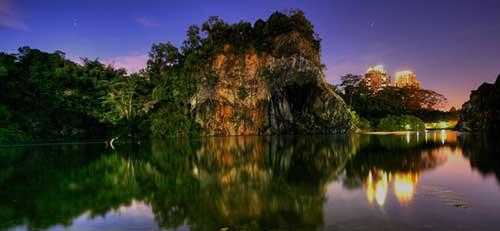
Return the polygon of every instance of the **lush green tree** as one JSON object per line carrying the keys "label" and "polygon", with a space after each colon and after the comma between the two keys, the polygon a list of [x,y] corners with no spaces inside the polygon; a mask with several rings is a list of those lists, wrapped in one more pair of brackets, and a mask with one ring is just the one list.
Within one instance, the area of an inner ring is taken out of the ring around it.
{"label": "lush green tree", "polygon": [[[266,20],[257,20],[254,25],[243,21],[231,25],[216,17],[211,17],[200,26],[192,26],[188,28],[185,39],[180,50],[170,42],[161,42],[152,45],[146,68],[137,74],[127,74],[125,70],[111,67],[96,60],[83,59],[81,65],[66,58],[63,52],[57,51],[50,53],[22,46],[16,54],[0,53],[0,104],[9,115],[8,123],[13,125],[9,129],[2,127],[4,134],[16,131],[27,134],[35,140],[41,140],[107,138],[116,129],[127,128],[129,134],[139,131],[159,136],[197,134],[199,129],[191,110],[191,100],[201,84],[215,85],[219,77],[214,74],[211,65],[215,54],[229,48],[231,52],[245,52],[251,50],[278,58],[300,56],[312,61],[321,68],[319,61],[320,39],[314,32],[313,25],[307,19],[302,11],[295,10],[286,13],[275,12]],[[241,96],[245,98],[245,92],[241,91]]]}
{"label": "lush green tree", "polygon": [[202,39],[200,33],[200,29],[199,27],[195,25],[191,25],[188,29],[186,33],[186,38],[181,49],[182,49],[182,53],[186,55],[192,52],[197,52],[201,47]]}
{"label": "lush green tree", "polygon": [[362,79],[362,75],[356,75],[349,73],[348,74],[341,76],[341,83],[338,87],[342,92],[345,100],[348,105],[352,105],[353,101],[353,98],[357,95],[355,94],[359,94],[360,89],[360,84]]}
{"label": "lush green tree", "polygon": [[175,47],[172,43],[168,42],[169,43],[158,43],[153,45],[149,54],[149,58],[147,62],[146,70],[150,79],[155,83],[157,83],[160,81],[164,74],[177,67],[182,61],[182,55],[179,51],[177,47]]}
{"label": "lush green tree", "polygon": [[425,125],[422,120],[417,117],[408,115],[403,115],[405,116],[389,116],[381,119],[377,127],[379,129],[383,131],[418,131],[425,130]]}
{"label": "lush green tree", "polygon": [[[403,88],[388,86],[376,91],[372,90],[365,86],[362,75],[347,74],[341,77],[341,82],[338,86],[340,94],[348,105],[362,117],[370,120],[372,124],[377,124],[379,120],[390,115],[413,115],[421,118],[429,122],[435,113],[446,103],[446,99],[443,95],[431,90],[408,87]],[[445,117],[449,118],[454,117],[442,115],[441,118]],[[450,114],[444,112],[441,114]]]}
{"label": "lush green tree", "polygon": [[[0,79],[2,83],[0,87],[0,103],[9,113],[9,124],[11,128],[4,132],[3,137],[20,133],[28,135],[35,141],[50,141],[64,139],[83,139],[104,138],[110,127],[100,117],[108,110],[102,102],[101,98],[107,94],[108,87],[105,83],[125,75],[125,71],[113,68],[105,65],[96,60],[83,59],[83,64],[78,64],[66,59],[64,53],[57,51],[53,53],[49,53],[27,47],[21,47],[17,54],[0,54]],[[9,139],[11,143],[17,141]]]}
{"label": "lush green tree", "polygon": [[103,97],[102,103],[110,109],[102,115],[103,120],[108,121],[115,125],[123,125],[127,128],[130,136],[139,132],[139,125],[146,115],[153,107],[156,101],[152,100],[148,88],[148,80],[144,79],[144,77],[138,74],[131,74],[133,75],[123,77],[119,79],[116,79],[108,83],[109,89],[107,95]]}

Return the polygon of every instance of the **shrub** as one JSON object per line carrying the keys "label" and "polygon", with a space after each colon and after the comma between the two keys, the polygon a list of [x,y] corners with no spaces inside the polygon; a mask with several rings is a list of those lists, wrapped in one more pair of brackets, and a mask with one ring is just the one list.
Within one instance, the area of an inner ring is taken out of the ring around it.
{"label": "shrub", "polygon": [[183,136],[194,136],[198,135],[199,131],[199,125],[191,118],[185,114],[182,110],[183,108],[176,107],[175,105],[162,105],[162,107],[151,115],[151,123],[150,127],[152,135],[155,137]]}
{"label": "shrub", "polygon": [[380,130],[387,131],[418,131],[425,130],[425,126],[424,122],[420,119],[414,116],[406,115],[402,115],[404,116],[389,116],[384,118],[380,120],[378,126],[376,127]]}
{"label": "shrub", "polygon": [[369,130],[371,127],[370,121],[369,121],[365,118],[359,116],[355,111],[349,110],[350,111],[352,116],[352,120],[356,127],[360,129],[361,130]]}

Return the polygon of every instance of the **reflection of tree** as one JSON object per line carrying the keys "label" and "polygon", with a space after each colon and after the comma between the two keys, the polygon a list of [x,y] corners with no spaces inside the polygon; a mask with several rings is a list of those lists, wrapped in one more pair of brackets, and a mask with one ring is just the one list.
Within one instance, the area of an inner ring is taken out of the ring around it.
{"label": "reflection of tree", "polygon": [[477,169],[481,174],[485,175],[494,174],[498,182],[500,183],[500,145],[498,142],[500,137],[489,134],[472,134],[468,135],[463,135],[459,137],[459,143],[462,148],[464,156],[468,157],[472,168]]}
{"label": "reflection of tree", "polygon": [[[436,167],[445,161],[442,151],[443,137],[429,133],[426,139],[422,133],[418,139],[414,133],[410,136],[377,136],[355,135],[343,138],[321,137],[250,137],[206,138],[195,140],[172,139],[152,142],[141,147],[133,146],[123,146],[116,152],[109,152],[99,145],[44,147],[25,149],[11,149],[0,154],[0,223],[0,229],[25,224],[32,229],[46,228],[58,224],[69,225],[74,218],[87,212],[92,216],[102,215],[134,200],[142,201],[150,205],[157,221],[163,228],[175,228],[187,223],[192,230],[217,230],[223,227],[252,230],[273,229],[298,229],[305,230],[322,228],[323,220],[323,208],[327,183],[340,179],[346,186],[354,188],[365,187],[368,201],[383,204],[387,192],[393,183],[397,199],[403,204],[411,200],[421,171]],[[498,152],[498,147],[492,149],[489,142],[460,140],[465,154],[471,159],[471,163],[483,172],[498,171],[499,159],[490,153]],[[443,144],[452,149],[459,148],[455,143],[455,139],[447,138]]]}
{"label": "reflection of tree", "polygon": [[[185,170],[183,179],[195,179],[197,187],[191,191],[160,193],[158,198],[153,197],[151,204],[159,221],[166,227],[177,227],[183,222],[188,223],[193,230],[215,230],[226,226],[240,229],[259,230],[273,228],[283,228],[300,227],[305,230],[321,227],[325,188],[326,184],[339,170],[335,169],[354,153],[347,153],[350,142],[328,138],[321,138],[314,141],[301,137],[274,138],[270,137],[233,137],[231,138],[214,138],[201,140],[201,146],[196,152],[178,157],[190,160]],[[179,219],[172,219],[172,205],[164,203],[168,195],[179,195],[174,212],[183,211],[185,216],[179,216]],[[175,161],[164,162],[154,159],[158,166],[166,167]],[[165,184],[154,182],[160,188],[168,188]],[[162,158],[166,155],[158,155],[153,152],[153,156]],[[180,190],[182,186],[170,189]]]}
{"label": "reflection of tree", "polygon": [[408,143],[406,136],[366,136],[360,137],[360,146],[359,150],[354,157],[350,159],[345,168],[346,177],[344,181],[345,186],[350,187],[357,187],[361,186],[367,177],[374,171],[382,171],[387,174],[396,173],[417,173],[423,170],[435,168],[446,161],[446,156],[440,155],[438,148],[441,144],[440,141],[419,139],[418,142],[415,133]]}
{"label": "reflection of tree", "polygon": [[[137,187],[130,182],[131,164],[125,159],[116,154],[102,155],[102,148],[93,145],[83,146],[41,147],[29,149],[17,149],[16,159],[5,162],[1,162],[0,166],[9,165],[15,169],[9,172],[0,183],[0,222],[0,229],[4,227],[22,224],[26,221],[29,229],[47,228],[55,224],[70,224],[75,217],[87,211],[92,216],[102,215],[112,209],[129,202]],[[128,190],[122,190],[125,186]]]}
{"label": "reflection of tree", "polygon": [[282,138],[264,137],[234,137],[230,138],[212,138],[195,141],[173,140],[153,142],[150,149],[137,150],[133,147],[124,148],[117,153],[103,154],[104,150],[96,146],[73,146],[22,150],[0,162],[0,166],[17,166],[1,172],[0,190],[0,214],[4,227],[25,224],[34,229],[47,228],[56,224],[70,224],[74,218],[86,212],[95,217],[137,199],[150,204],[158,222],[165,227],[177,227],[186,222],[193,230],[212,230],[227,226],[256,230],[267,228],[303,227],[303,229],[316,229],[322,225],[322,209],[326,184],[340,172],[344,163],[354,154],[351,150],[353,140],[322,137],[314,140],[297,137]]}

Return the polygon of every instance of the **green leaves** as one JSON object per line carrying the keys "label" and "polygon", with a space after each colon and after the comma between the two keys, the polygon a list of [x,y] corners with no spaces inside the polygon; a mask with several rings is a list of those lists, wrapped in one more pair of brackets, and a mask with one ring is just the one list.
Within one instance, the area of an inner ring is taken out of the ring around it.
{"label": "green leaves", "polygon": [[422,120],[417,117],[408,115],[400,116],[393,116],[391,115],[380,120],[380,121],[377,128],[383,131],[420,131],[425,130],[425,125]]}

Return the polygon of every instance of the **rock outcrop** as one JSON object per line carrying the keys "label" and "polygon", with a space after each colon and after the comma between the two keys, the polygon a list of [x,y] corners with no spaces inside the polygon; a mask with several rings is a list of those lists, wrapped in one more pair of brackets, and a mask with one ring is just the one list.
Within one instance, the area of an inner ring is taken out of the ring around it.
{"label": "rock outcrop", "polygon": [[352,115],[345,103],[334,91],[332,87],[325,81],[319,57],[319,53],[309,52],[312,48],[298,38],[297,43],[303,53],[298,53],[288,56],[275,57],[272,53],[258,52],[253,48],[247,49],[243,52],[236,52],[231,45],[226,45],[222,51],[215,55],[210,64],[211,73],[202,78],[201,86],[192,99],[191,106],[196,122],[201,126],[202,134],[207,135],[240,135],[281,134],[326,134],[345,133],[356,128],[352,120]]}
{"label": "rock outcrop", "polygon": [[478,89],[471,92],[469,101],[463,104],[459,122],[457,128],[464,131],[477,131],[499,133],[500,129],[500,74],[494,84],[488,83],[483,83]]}

